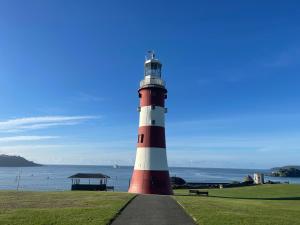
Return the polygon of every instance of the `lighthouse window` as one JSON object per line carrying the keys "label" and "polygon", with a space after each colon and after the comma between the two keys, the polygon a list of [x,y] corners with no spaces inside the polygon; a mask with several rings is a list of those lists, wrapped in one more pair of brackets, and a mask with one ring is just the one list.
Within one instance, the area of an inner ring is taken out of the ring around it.
{"label": "lighthouse window", "polygon": [[156,70],[157,68],[157,64],[156,63],[152,63],[151,65],[151,69]]}
{"label": "lighthouse window", "polygon": [[155,120],[151,120],[151,125],[155,125]]}
{"label": "lighthouse window", "polygon": [[138,135],[138,143],[143,143],[144,135],[145,134],[142,134]]}
{"label": "lighthouse window", "polygon": [[151,75],[151,65],[150,64],[146,64],[145,67],[145,76],[150,75]]}
{"label": "lighthouse window", "polygon": [[151,63],[147,63],[145,66],[145,76],[149,76],[148,75],[152,76],[156,76],[160,77],[161,75],[161,64],[160,64],[156,62],[149,62]]}
{"label": "lighthouse window", "polygon": [[151,109],[154,110],[155,109],[155,105],[151,105]]}

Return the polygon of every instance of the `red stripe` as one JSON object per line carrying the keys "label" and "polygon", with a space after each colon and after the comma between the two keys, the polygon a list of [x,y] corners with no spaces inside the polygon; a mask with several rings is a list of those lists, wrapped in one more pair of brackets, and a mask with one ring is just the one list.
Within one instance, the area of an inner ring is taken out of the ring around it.
{"label": "red stripe", "polygon": [[164,127],[154,126],[141,126],[140,128],[139,126],[138,133],[139,135],[143,135],[143,138],[139,138],[139,143],[137,143],[137,146],[140,147],[153,147],[164,148],[166,147],[165,136],[165,129]]}
{"label": "red stripe", "polygon": [[129,192],[133,193],[148,194],[149,194],[172,195],[173,193],[170,182],[169,172],[167,171],[156,171],[138,170],[134,170],[133,173],[130,184]]}
{"label": "red stripe", "polygon": [[166,89],[151,87],[153,88],[143,88],[139,90],[140,102],[140,107],[153,105],[164,107],[164,103],[166,91]]}

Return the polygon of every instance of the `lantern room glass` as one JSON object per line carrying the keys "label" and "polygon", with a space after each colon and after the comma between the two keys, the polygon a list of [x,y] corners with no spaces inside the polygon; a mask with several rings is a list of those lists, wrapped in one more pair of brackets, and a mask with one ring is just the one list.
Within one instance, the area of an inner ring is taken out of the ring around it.
{"label": "lantern room glass", "polygon": [[160,78],[161,76],[161,69],[162,65],[160,63],[151,61],[145,64],[145,76],[155,76]]}

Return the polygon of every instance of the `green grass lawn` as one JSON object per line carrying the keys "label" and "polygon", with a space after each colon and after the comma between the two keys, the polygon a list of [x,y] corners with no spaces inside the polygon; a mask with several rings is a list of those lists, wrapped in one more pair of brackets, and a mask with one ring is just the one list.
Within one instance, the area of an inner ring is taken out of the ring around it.
{"label": "green grass lawn", "polygon": [[3,225],[82,225],[98,225],[107,224],[118,212],[134,195],[126,193],[110,192],[82,192],[78,191],[54,192],[26,192],[4,191],[0,191],[0,224]]}
{"label": "green grass lawn", "polygon": [[187,212],[195,218],[198,224],[205,225],[296,225],[300,224],[300,185],[290,185],[264,185],[238,188],[218,189],[208,189],[210,197],[190,196],[183,196],[188,194],[188,190],[176,190],[175,193],[176,194],[175,199],[185,208]]}

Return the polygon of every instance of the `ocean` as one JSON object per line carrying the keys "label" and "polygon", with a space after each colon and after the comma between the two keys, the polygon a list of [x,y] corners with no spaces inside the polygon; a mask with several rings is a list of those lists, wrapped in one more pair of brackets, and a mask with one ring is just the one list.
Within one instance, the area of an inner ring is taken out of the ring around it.
{"label": "ocean", "polygon": [[[45,165],[47,166],[35,167],[0,167],[0,190],[13,190],[36,191],[61,191],[70,190],[71,185],[71,181],[68,177],[76,173],[82,172],[83,173],[102,173],[111,177],[108,182],[108,185],[114,186],[116,191],[127,191],[133,167],[126,166],[122,166],[119,168],[114,168],[111,166],[87,166],[65,165]],[[243,181],[243,178],[248,174],[253,175],[254,172],[270,173],[270,170],[250,169],[237,169],[215,168],[194,168],[174,167],[170,167],[170,175],[180,177],[184,179],[188,182],[222,182]],[[300,183],[300,178],[282,178],[265,176],[265,180],[277,181],[295,183]]]}

